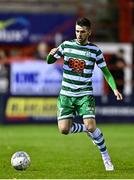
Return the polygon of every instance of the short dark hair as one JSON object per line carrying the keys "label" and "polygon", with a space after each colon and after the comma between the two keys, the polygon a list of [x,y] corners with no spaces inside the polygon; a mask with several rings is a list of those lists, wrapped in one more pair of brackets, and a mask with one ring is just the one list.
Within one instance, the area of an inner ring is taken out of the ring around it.
{"label": "short dark hair", "polygon": [[77,25],[82,26],[86,26],[87,28],[91,28],[91,24],[90,20],[84,17],[83,18],[79,18],[76,22]]}

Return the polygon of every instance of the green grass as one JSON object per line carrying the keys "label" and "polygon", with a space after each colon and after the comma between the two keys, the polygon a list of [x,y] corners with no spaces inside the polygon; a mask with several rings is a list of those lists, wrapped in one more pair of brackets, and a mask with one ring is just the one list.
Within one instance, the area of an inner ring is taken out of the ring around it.
{"label": "green grass", "polygon": [[[99,126],[105,135],[107,146],[112,159],[115,166],[115,171],[111,172],[106,172],[104,169],[100,154],[97,148],[92,143],[84,133],[69,135],[68,136],[62,135],[58,132],[57,126],[53,125],[47,125],[44,124],[40,125],[12,125],[0,126],[0,179],[14,179],[12,178],[21,179],[134,179],[134,124],[114,125],[99,125]],[[31,159],[31,166],[25,171],[18,171],[11,167],[10,163],[10,159],[13,153],[21,150],[25,151],[30,155]]]}

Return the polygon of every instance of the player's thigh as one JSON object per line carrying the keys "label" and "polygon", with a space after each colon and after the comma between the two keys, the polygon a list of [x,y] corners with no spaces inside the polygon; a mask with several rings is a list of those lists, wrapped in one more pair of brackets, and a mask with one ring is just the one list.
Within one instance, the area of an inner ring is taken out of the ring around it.
{"label": "player's thigh", "polygon": [[80,106],[78,106],[78,110],[80,115],[83,117],[83,121],[85,125],[90,132],[93,132],[96,128],[95,113],[95,100],[94,96],[90,95],[86,96],[85,96],[81,98]]}
{"label": "player's thigh", "polygon": [[83,119],[95,119],[95,100],[94,96],[88,95],[84,96],[81,98],[81,99],[77,101],[77,111],[79,115],[83,117]]}
{"label": "player's thigh", "polygon": [[63,134],[68,134],[71,126],[72,124],[72,119],[61,119],[63,120],[58,120],[58,125],[59,131]]}
{"label": "player's thigh", "polygon": [[58,98],[57,105],[58,109],[57,111],[57,115],[58,121],[61,120],[68,119],[66,120],[71,119],[74,117],[74,110],[75,112],[73,104],[72,99],[71,97],[63,96],[65,95],[60,95]]}
{"label": "player's thigh", "polygon": [[96,122],[95,118],[87,118],[83,119],[83,122],[88,130],[88,131],[93,132],[95,131],[96,127]]}

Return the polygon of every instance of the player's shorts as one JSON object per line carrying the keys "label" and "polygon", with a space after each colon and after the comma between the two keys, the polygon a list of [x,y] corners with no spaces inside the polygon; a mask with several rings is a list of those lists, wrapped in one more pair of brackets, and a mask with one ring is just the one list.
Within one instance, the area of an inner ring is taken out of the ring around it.
{"label": "player's shorts", "polygon": [[84,118],[82,119],[91,118],[95,118],[95,100],[94,96],[90,95],[86,95],[81,97],[71,97],[63,95],[59,95],[57,104],[58,108],[57,117],[58,115],[58,120],[73,118],[76,115],[82,116]]}

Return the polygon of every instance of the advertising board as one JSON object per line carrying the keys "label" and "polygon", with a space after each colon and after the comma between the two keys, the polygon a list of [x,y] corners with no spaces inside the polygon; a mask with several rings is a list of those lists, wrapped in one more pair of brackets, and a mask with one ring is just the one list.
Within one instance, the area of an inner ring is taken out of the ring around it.
{"label": "advertising board", "polygon": [[5,110],[5,116],[6,122],[41,122],[46,121],[50,122],[55,120],[56,119],[57,107],[57,98],[55,97],[9,97],[7,100]]}
{"label": "advertising board", "polygon": [[60,69],[60,65],[55,64],[49,65],[45,62],[41,61],[26,61],[24,62],[14,62],[11,64],[10,83],[10,93],[13,95],[34,95],[38,96],[45,95],[51,96],[49,95],[58,95],[60,90],[62,77],[62,73]]}

